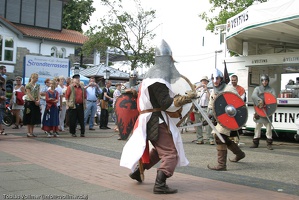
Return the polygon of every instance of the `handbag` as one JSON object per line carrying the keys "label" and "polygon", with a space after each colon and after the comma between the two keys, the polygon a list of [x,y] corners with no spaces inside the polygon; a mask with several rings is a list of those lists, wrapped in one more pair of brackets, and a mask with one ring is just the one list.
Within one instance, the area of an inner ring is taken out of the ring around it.
{"label": "handbag", "polygon": [[19,105],[24,105],[24,100],[23,99],[24,93],[22,92],[17,91],[15,92],[16,98],[16,104]]}
{"label": "handbag", "polygon": [[108,109],[108,101],[102,100],[101,101],[101,109]]}

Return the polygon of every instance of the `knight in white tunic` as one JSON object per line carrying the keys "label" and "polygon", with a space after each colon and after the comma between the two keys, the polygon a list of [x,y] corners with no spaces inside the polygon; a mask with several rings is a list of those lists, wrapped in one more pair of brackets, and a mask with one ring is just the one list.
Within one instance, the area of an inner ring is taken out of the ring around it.
{"label": "knight in white tunic", "polygon": [[[156,194],[168,194],[177,193],[176,189],[169,188],[166,184],[166,179],[173,175],[176,166],[185,166],[189,163],[185,155],[182,141],[180,133],[173,119],[166,112],[177,112],[184,104],[191,103],[191,99],[196,97],[196,92],[190,92],[186,95],[176,95],[172,88],[171,84],[182,79],[182,77],[174,66],[174,61],[172,57],[172,53],[167,43],[163,39],[161,45],[156,48],[155,65],[148,72],[139,89],[137,103],[140,114],[135,124],[134,130],[132,135],[124,147],[121,158],[120,165],[131,169],[130,177],[138,182],[142,182],[140,175],[140,169],[137,165],[140,158],[142,157],[142,169],[149,169],[161,160],[160,166],[157,169],[157,175],[153,191]],[[150,141],[154,148],[149,151],[148,141]]]}

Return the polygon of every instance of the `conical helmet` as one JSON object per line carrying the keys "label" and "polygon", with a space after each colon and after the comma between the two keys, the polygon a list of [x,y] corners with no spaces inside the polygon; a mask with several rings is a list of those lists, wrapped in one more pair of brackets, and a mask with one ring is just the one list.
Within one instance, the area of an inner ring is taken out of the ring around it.
{"label": "conical helmet", "polygon": [[155,55],[156,57],[163,56],[167,55],[172,56],[172,51],[170,47],[164,39],[163,38],[159,45],[157,45],[155,51]]}
{"label": "conical helmet", "polygon": [[172,51],[170,47],[166,42],[166,41],[162,39],[160,43],[156,46],[155,53],[155,65],[149,69],[145,77],[146,78],[158,78],[163,79],[170,83],[175,81],[181,76],[174,64],[174,61],[172,57]]}
{"label": "conical helmet", "polygon": [[270,79],[269,81],[269,76],[265,74],[264,73],[261,77],[261,82],[265,80],[267,80],[269,83]]}
{"label": "conical helmet", "polygon": [[216,68],[214,71],[213,76],[215,78],[219,77],[223,78],[223,74],[220,70]]}

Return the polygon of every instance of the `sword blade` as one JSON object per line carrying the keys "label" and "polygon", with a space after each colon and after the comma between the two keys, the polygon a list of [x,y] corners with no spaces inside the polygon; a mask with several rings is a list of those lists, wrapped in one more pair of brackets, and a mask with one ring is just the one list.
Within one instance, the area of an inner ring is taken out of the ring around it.
{"label": "sword blade", "polygon": [[196,99],[192,99],[192,102],[197,108],[200,112],[204,118],[208,123],[212,129],[213,129],[220,140],[224,143],[225,143],[224,139],[223,138],[216,128],[211,121],[205,112],[196,101]]}
{"label": "sword blade", "polygon": [[201,121],[200,123],[197,123],[185,126],[179,126],[178,129],[190,128],[198,126],[201,126],[202,125]]}
{"label": "sword blade", "polygon": [[279,137],[274,127],[267,114],[265,108],[260,109],[263,111],[267,119],[274,131],[277,137]]}

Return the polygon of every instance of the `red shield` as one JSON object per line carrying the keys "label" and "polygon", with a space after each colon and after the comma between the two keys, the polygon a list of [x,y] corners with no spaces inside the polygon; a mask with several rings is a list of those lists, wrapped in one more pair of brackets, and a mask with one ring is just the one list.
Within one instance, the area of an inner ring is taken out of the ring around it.
{"label": "red shield", "polygon": [[231,130],[237,130],[239,129],[246,124],[248,116],[248,111],[244,101],[236,94],[231,92],[225,92],[217,96],[214,102],[214,111],[215,117],[218,123],[219,123],[224,127]]}
{"label": "red shield", "polygon": [[132,131],[134,127],[134,125],[138,117],[139,113],[137,107],[137,98],[133,97],[132,93],[125,93],[120,96],[117,99],[115,103],[115,112],[117,120],[117,123],[121,139],[126,140]]}
{"label": "red shield", "polygon": [[264,102],[264,107],[262,108],[260,108],[256,106],[254,106],[255,111],[259,116],[263,117],[270,116],[276,111],[277,105],[277,100],[275,96],[272,93],[268,92],[263,92],[265,93],[261,93],[259,96]]}

